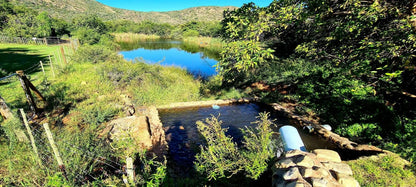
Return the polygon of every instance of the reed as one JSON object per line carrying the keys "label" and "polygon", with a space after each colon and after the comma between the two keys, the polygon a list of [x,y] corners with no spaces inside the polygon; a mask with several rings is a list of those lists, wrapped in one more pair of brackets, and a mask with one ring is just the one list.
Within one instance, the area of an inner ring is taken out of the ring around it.
{"label": "reed", "polygon": [[111,34],[115,37],[115,42],[120,43],[133,43],[139,41],[156,40],[160,39],[161,37],[157,35],[150,35],[134,33],[115,33]]}
{"label": "reed", "polygon": [[189,44],[193,45],[197,45],[202,48],[207,48],[207,49],[219,51],[222,50],[222,49],[225,44],[220,38],[205,37],[201,37],[201,36],[199,37],[187,37],[183,38],[183,42]]}

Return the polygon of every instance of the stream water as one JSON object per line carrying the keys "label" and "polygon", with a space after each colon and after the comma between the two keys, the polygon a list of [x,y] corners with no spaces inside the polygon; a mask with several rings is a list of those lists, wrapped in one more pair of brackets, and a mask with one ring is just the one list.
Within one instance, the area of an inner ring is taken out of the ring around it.
{"label": "stream water", "polygon": [[[199,133],[196,125],[196,121],[203,120],[212,116],[218,117],[222,122],[222,128],[228,128],[227,135],[232,136],[234,141],[238,144],[241,144],[242,140],[242,133],[240,129],[246,127],[257,125],[251,122],[257,121],[257,117],[260,112],[270,112],[267,108],[253,103],[247,104],[239,104],[226,106],[222,106],[218,109],[214,109],[209,107],[163,110],[159,111],[160,118],[164,126],[167,141],[169,146],[168,161],[169,168],[175,173],[182,177],[191,177],[194,171],[193,163],[195,160],[195,155],[200,151],[200,145],[204,145],[204,139]],[[320,148],[329,148],[330,146],[327,142],[311,134],[309,134],[301,129],[298,129],[305,146],[309,150]],[[278,127],[289,124],[288,119],[276,113],[271,113],[271,118],[277,126],[273,129],[278,132]],[[276,150],[276,154],[278,154],[278,147]]]}

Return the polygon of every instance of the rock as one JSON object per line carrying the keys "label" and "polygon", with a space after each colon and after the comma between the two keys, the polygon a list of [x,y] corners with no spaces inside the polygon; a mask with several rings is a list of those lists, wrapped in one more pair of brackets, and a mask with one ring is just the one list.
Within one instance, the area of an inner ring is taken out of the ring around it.
{"label": "rock", "polygon": [[344,163],[334,162],[325,162],[327,163],[322,163],[326,168],[335,172],[348,175],[352,175],[353,174],[351,169],[349,165]]}
{"label": "rock", "polygon": [[301,177],[299,170],[297,167],[293,167],[291,168],[286,172],[283,174],[283,179],[287,181],[288,180],[293,180],[297,179]]}
{"label": "rock", "polygon": [[360,186],[358,182],[359,181],[357,181],[351,176],[343,174],[337,173],[337,180],[340,185],[346,187],[358,187]]}
{"label": "rock", "polygon": [[341,162],[341,159],[338,153],[332,150],[322,149],[316,149],[312,151],[312,152],[316,154],[316,158],[317,157],[319,161],[324,162],[330,161],[335,162]]}
{"label": "rock", "polygon": [[272,186],[285,186],[285,181],[282,176],[283,176],[283,174],[288,170],[286,169],[276,169],[278,170],[274,170],[272,183]]}
{"label": "rock", "polygon": [[315,177],[315,178],[319,177],[316,173],[316,171],[311,168],[306,168],[302,170],[301,171],[303,178],[308,178]]}
{"label": "rock", "polygon": [[304,155],[302,156],[301,156],[297,159],[296,164],[298,166],[309,168],[313,168],[311,167],[315,166],[315,162],[311,157]]}
{"label": "rock", "polygon": [[293,181],[293,182],[286,184],[285,187],[305,187],[304,183],[297,181]]}
{"label": "rock", "polygon": [[312,186],[315,187],[326,187],[328,183],[328,181],[326,179],[322,178],[313,178],[311,179],[312,183]]}
{"label": "rock", "polygon": [[293,166],[297,166],[296,165],[291,158],[285,158],[280,160],[276,163],[276,167],[279,168],[288,168]]}
{"label": "rock", "polygon": [[287,151],[285,155],[285,156],[289,158],[290,157],[292,157],[300,155],[305,155],[306,153],[306,152],[298,150],[289,150],[291,151]]}
{"label": "rock", "polygon": [[327,176],[332,177],[330,173],[326,170],[320,167],[314,167],[313,169],[311,168],[307,168],[301,169],[301,173],[304,179],[305,178],[316,178],[329,177]]}
{"label": "rock", "polygon": [[152,143],[151,138],[149,126],[147,122],[147,120],[145,116],[138,117],[136,116],[131,116],[127,117],[114,120],[110,122],[111,129],[109,133],[110,134],[110,138],[114,141],[124,141],[122,140],[132,139],[136,145],[142,148],[146,149],[152,147]]}
{"label": "rock", "polygon": [[329,171],[323,168],[320,167],[314,170],[318,173],[317,174],[323,177],[332,177],[332,176]]}

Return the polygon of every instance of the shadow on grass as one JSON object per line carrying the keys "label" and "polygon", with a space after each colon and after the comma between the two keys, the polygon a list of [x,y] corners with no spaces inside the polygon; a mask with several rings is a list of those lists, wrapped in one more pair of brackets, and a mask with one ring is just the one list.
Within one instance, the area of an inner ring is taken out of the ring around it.
{"label": "shadow on grass", "polygon": [[35,54],[38,52],[35,50],[30,50],[22,48],[3,48],[5,49],[0,49],[0,68],[4,70],[9,73],[13,73],[18,70],[24,70],[31,67],[36,64],[40,62],[38,61],[43,61],[47,60],[47,57],[39,54]]}

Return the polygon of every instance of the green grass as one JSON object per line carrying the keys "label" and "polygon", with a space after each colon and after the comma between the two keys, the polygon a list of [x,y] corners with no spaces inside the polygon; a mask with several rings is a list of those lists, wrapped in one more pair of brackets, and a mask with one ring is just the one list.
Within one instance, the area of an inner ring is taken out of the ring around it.
{"label": "green grass", "polygon": [[[54,70],[56,74],[63,66],[62,57],[60,57],[60,46],[56,45],[38,45],[16,44],[1,44],[0,46],[0,68],[6,72],[5,74],[11,74],[18,70],[25,70],[25,74],[29,77],[32,83],[37,87],[45,80],[45,77],[54,78],[49,63],[49,54],[53,62]],[[6,80],[0,81],[0,94],[12,109],[21,108],[26,108],[26,98],[19,82],[15,76]],[[36,66],[40,60],[44,63],[45,75],[43,74],[40,66]],[[66,45],[64,48],[65,52],[71,53],[71,51]]]}
{"label": "green grass", "polygon": [[384,155],[368,157],[357,160],[350,161],[346,162],[351,166],[353,173],[353,177],[359,182],[361,186],[410,186],[416,186],[416,177],[414,173],[407,167],[407,163],[401,158],[395,154],[384,154]]}
{"label": "green grass", "polygon": [[10,73],[13,73],[18,70],[23,70],[29,68],[34,65],[41,61],[45,62],[49,61],[48,59],[48,55],[53,55],[55,51],[59,50],[59,46],[55,45],[51,46],[41,45],[37,45],[15,44],[0,44],[0,57],[1,61],[0,68]]}
{"label": "green grass", "polygon": [[[79,147],[89,147],[88,141],[75,141],[79,138],[65,138],[70,137],[75,137],[74,133],[79,134],[86,131],[95,133],[91,136],[96,137],[106,125],[107,122],[115,118],[122,117],[126,115],[123,111],[125,104],[124,96],[128,95],[136,106],[164,104],[172,102],[199,100],[200,83],[184,70],[172,67],[165,67],[158,65],[151,65],[140,62],[133,63],[126,61],[115,52],[110,50],[99,50],[103,53],[95,57],[94,62],[90,61],[91,54],[96,54],[98,47],[81,47],[74,55],[78,58],[71,58],[70,63],[64,64],[60,62],[54,63],[56,76],[52,76],[50,66],[46,70],[46,76],[39,70],[28,74],[31,80],[48,101],[49,105],[46,109],[47,121],[55,132],[59,149],[63,148],[58,141],[64,139]],[[9,145],[9,136],[2,132],[3,126],[0,130],[1,168],[1,177],[8,181],[0,181],[1,184],[41,185],[47,183],[47,179],[60,181],[55,177],[46,177],[55,175],[55,169],[46,174],[36,170],[35,162],[26,163],[22,162],[30,157],[31,150],[28,146],[17,149]],[[21,107],[26,108],[26,99],[18,81],[14,79],[9,82],[2,82],[0,92],[14,112]],[[55,52],[56,46],[49,50],[47,46],[13,45],[26,53],[19,54],[29,61],[35,61],[39,58],[30,58],[30,54],[37,52],[37,56],[47,56],[49,52]],[[29,170],[21,177],[14,177],[20,172],[25,170]],[[1,66],[11,70],[10,61]],[[62,110],[68,111],[59,115],[53,113]],[[62,150],[63,157],[71,153]],[[14,160],[9,155],[21,155]],[[28,176],[33,176],[36,181],[30,181]],[[76,165],[69,160],[68,167]],[[9,169],[10,167],[17,168],[16,172]],[[79,155],[74,161],[82,160]],[[119,156],[124,160],[124,155],[112,154]],[[8,123],[2,119],[1,125]],[[111,147],[107,145],[99,150]],[[28,63],[23,68],[33,65]],[[10,45],[4,45],[7,50]],[[68,176],[74,176],[70,172]]]}

